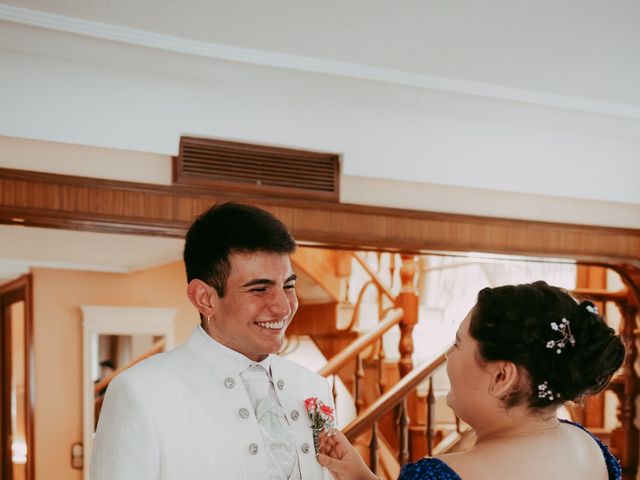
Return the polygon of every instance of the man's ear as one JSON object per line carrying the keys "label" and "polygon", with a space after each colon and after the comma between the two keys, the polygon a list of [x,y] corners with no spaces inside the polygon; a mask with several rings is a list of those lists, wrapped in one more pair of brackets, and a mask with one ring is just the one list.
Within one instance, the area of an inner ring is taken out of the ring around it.
{"label": "man's ear", "polygon": [[214,316],[214,302],[217,297],[216,294],[215,289],[199,279],[192,279],[187,286],[187,295],[192,305],[199,311],[203,318],[208,318]]}
{"label": "man's ear", "polygon": [[518,387],[520,380],[520,372],[517,366],[513,362],[505,361],[497,361],[492,363],[490,367],[492,372],[491,383],[489,390],[490,393],[497,398],[502,398]]}

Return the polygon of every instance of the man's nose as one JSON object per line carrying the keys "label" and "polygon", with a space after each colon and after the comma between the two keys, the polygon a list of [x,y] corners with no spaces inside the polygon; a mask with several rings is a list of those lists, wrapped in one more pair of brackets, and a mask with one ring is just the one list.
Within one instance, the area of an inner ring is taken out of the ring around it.
{"label": "man's nose", "polygon": [[285,291],[278,289],[274,289],[271,301],[270,308],[273,313],[283,318],[288,316],[292,313],[292,308],[288,297]]}

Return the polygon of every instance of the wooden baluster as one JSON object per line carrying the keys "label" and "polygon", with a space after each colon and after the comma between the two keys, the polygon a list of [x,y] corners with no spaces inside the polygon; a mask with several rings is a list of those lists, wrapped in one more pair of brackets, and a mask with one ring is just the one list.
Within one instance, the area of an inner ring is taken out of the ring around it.
{"label": "wooden baluster", "polygon": [[376,271],[379,275],[381,273],[382,257],[382,252],[376,252],[376,260],[377,262]]}
{"label": "wooden baluster", "polygon": [[435,398],[433,388],[433,377],[429,377],[429,384],[428,391],[427,395],[425,399],[426,405],[426,431],[427,451],[427,455],[432,456],[434,437],[435,431],[434,427],[435,423]]}
{"label": "wooden baluster", "polygon": [[351,286],[351,277],[348,277],[345,282],[345,285],[343,303],[349,303],[349,299]]}
{"label": "wooden baluster", "polygon": [[395,306],[403,309],[404,313],[403,319],[399,325],[401,334],[399,344],[400,359],[399,366],[400,376],[403,377],[413,369],[412,354],[414,350],[412,332],[418,320],[418,314],[419,300],[414,283],[414,278],[416,271],[415,255],[401,255],[402,261],[402,265],[400,271],[401,283],[402,281],[400,292],[396,298]]}
{"label": "wooden baluster", "polygon": [[332,384],[332,396],[334,404],[334,419],[338,418],[336,414],[337,410],[337,396],[338,398],[337,386],[336,381],[337,383],[337,374],[333,374],[335,375],[332,375],[333,379]]}
{"label": "wooden baluster", "polygon": [[390,276],[389,288],[393,291],[395,282],[396,260],[396,254],[390,254],[389,272]]}
{"label": "wooden baluster", "polygon": [[378,355],[378,384],[380,395],[382,395],[386,390],[385,363],[384,364],[385,359],[384,344],[382,338],[378,341],[380,342],[380,347]]}
{"label": "wooden baluster", "polygon": [[377,287],[377,297],[378,315],[378,319],[379,323],[382,320],[384,311],[384,297],[382,292],[379,287],[378,289]]}
{"label": "wooden baluster", "polygon": [[401,401],[399,407],[398,421],[399,425],[399,452],[398,459],[401,466],[405,465],[409,460],[410,456],[409,447],[409,428],[410,420],[408,414],[407,401],[407,397],[404,397]]}
{"label": "wooden baluster", "polygon": [[343,290],[342,303],[349,303],[349,298],[351,286],[352,269],[352,265],[354,261],[353,256],[353,252],[347,251],[339,251],[336,256],[336,263],[335,267],[336,275],[341,279],[343,286],[344,284]]}
{"label": "wooden baluster", "polygon": [[362,356],[359,353],[356,357],[356,363],[354,387],[355,391],[354,393],[355,403],[357,413],[359,413],[364,405],[364,401],[362,391],[362,381],[364,377],[364,372]]}
{"label": "wooden baluster", "polygon": [[373,422],[371,430],[371,439],[369,444],[370,462],[370,468],[374,474],[377,474],[378,466],[378,453],[379,449],[377,427],[377,422]]}
{"label": "wooden baluster", "polygon": [[618,410],[617,414],[620,425],[611,432],[611,445],[619,452],[619,459],[624,472],[632,474],[637,470],[638,461],[639,435],[638,429],[634,426],[634,421],[636,412],[635,403],[638,393],[638,377],[635,372],[634,365],[638,356],[638,351],[634,331],[636,327],[636,317],[638,313],[638,307],[632,304],[631,300],[616,303],[622,315],[621,322],[621,336],[627,348],[625,359],[619,377],[614,380],[613,390],[619,400]]}
{"label": "wooden baluster", "polygon": [[461,426],[459,417],[456,414],[455,419],[455,425],[456,431],[459,435],[461,432]]}

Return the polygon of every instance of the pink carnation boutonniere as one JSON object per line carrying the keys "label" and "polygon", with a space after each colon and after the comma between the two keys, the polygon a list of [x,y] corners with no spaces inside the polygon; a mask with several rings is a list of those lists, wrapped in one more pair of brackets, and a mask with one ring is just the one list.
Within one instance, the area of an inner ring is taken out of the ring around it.
{"label": "pink carnation boutonniere", "polygon": [[317,453],[319,449],[319,434],[323,431],[331,428],[335,425],[334,409],[315,397],[311,397],[304,400],[305,407],[310,420],[313,433],[314,447]]}

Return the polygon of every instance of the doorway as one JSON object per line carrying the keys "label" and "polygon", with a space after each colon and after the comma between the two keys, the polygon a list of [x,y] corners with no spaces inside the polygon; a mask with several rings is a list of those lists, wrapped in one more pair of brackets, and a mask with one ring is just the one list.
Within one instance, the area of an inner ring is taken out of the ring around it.
{"label": "doorway", "polygon": [[32,284],[30,275],[25,275],[0,287],[0,370],[2,377],[2,384],[0,398],[0,406],[1,414],[0,421],[2,461],[2,478],[6,480],[31,480],[35,479],[34,458],[33,409],[34,395],[32,308]]}

